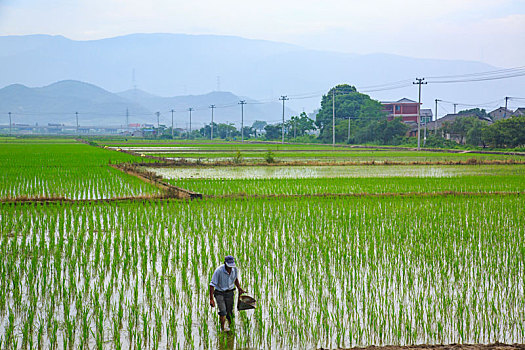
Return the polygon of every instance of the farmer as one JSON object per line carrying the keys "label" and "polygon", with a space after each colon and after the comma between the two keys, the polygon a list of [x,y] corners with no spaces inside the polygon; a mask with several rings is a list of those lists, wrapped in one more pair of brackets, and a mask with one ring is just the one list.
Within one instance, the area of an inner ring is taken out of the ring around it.
{"label": "farmer", "polygon": [[[214,271],[210,284],[209,290],[210,304],[212,308],[215,307],[215,299],[218,307],[221,329],[226,332],[230,331],[230,326],[233,314],[234,296],[235,286],[238,290],[240,296],[245,292],[240,286],[238,278],[238,271],[236,266],[234,257],[230,255],[225,257],[224,264],[220,266]],[[226,320],[228,320],[228,325],[226,325]]]}

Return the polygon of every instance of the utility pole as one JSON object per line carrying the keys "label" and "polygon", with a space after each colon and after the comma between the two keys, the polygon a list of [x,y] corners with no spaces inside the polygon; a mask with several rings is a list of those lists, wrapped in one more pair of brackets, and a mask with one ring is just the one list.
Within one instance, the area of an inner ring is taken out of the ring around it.
{"label": "utility pole", "polygon": [[288,97],[283,95],[278,99],[281,100],[283,104],[282,122],[282,144],[284,144],[284,127],[285,109],[285,101],[290,99]]}
{"label": "utility pole", "polygon": [[243,107],[246,103],[246,101],[245,100],[241,100],[239,103],[241,106],[241,142],[244,142],[244,126]]}
{"label": "utility pole", "polygon": [[426,145],[427,131],[427,124],[428,120],[426,118],[424,128],[424,139],[423,143],[424,147]]}
{"label": "utility pole", "polygon": [[333,112],[332,129],[333,143],[333,147],[335,147],[335,86],[332,90],[332,106]]}
{"label": "utility pole", "polygon": [[[189,133],[190,135],[192,131],[192,112],[194,109],[190,107],[188,110],[189,112]],[[188,139],[189,137],[189,136],[188,134]]]}
{"label": "utility pole", "polygon": [[157,112],[155,113],[157,117],[157,138],[159,138],[160,130],[160,112]]}
{"label": "utility pole", "polygon": [[437,128],[438,112],[438,102],[442,100],[438,99],[435,99],[435,120],[434,131],[434,135],[437,135]]}
{"label": "utility pole", "polygon": [[350,143],[350,130],[351,116],[349,116],[348,119],[348,138],[347,143]]}
{"label": "utility pole", "polygon": [[418,126],[417,133],[417,149],[419,152],[420,148],[420,136],[421,120],[421,116],[420,112],[421,108],[421,87],[423,84],[427,84],[427,82],[424,82],[424,78],[416,78],[416,82],[413,82],[413,84],[417,84],[419,87],[419,95],[418,106],[417,125]]}
{"label": "utility pole", "polygon": [[[210,140],[213,140],[213,133],[214,125],[213,127],[214,119],[214,109],[217,107],[213,104],[208,108],[211,108],[211,135]],[[219,80],[219,77],[218,78]]]}
{"label": "utility pole", "polygon": [[174,109],[171,109],[171,131],[172,141],[174,138],[174,111],[175,113]]}
{"label": "utility pole", "polygon": [[11,118],[12,113],[10,112],[8,112],[9,118],[9,135],[13,134],[12,133],[12,116]]}
{"label": "utility pole", "polygon": [[503,119],[506,119],[507,110],[508,102],[509,97],[505,97],[505,107]]}
{"label": "utility pole", "polygon": [[79,125],[78,116],[78,112],[75,112],[76,118],[76,133],[78,136],[79,132]]}
{"label": "utility pole", "polygon": [[129,131],[129,111],[127,107],[126,110],[126,130]]}

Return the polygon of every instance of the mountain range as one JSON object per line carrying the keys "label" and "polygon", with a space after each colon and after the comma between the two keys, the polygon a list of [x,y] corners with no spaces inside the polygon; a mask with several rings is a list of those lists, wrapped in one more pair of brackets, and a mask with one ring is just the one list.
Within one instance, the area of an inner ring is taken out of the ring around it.
{"label": "mountain range", "polygon": [[[211,121],[210,105],[215,105],[214,114],[214,122],[230,122],[240,125],[241,115],[240,100],[246,101],[244,108],[245,125],[251,125],[255,120],[278,121],[282,113],[282,107],[278,102],[261,103],[253,99],[237,96],[229,92],[213,92],[201,95],[162,97],[151,94],[138,89],[133,89],[118,93],[112,93],[92,84],[70,80],[57,82],[43,87],[32,88],[19,84],[13,84],[0,89],[0,110],[11,112],[14,123],[44,125],[48,123],[75,125],[78,111],[79,125],[124,125],[128,123],[157,124],[156,112],[159,112],[159,123],[171,126],[171,110],[174,109],[174,126],[184,128],[189,121],[189,107],[193,107],[192,122],[195,128]],[[296,113],[289,109],[285,109],[288,115]],[[6,124],[0,117],[0,124]],[[7,116],[5,112],[3,114],[7,121]]]}
{"label": "mountain range", "polygon": [[[288,95],[287,106],[296,111],[304,109],[311,111],[319,107],[321,95],[337,84],[346,83],[357,86],[360,91],[366,91],[373,98],[379,100],[418,99],[418,88],[409,83],[394,89],[375,88],[376,85],[400,81],[412,81],[417,77],[444,76],[492,71],[499,68],[481,62],[414,58],[380,53],[363,55],[314,50],[289,44],[227,36],[173,34],[132,34],[106,39],[82,41],[48,35],[0,36],[0,87],[16,83],[28,86],[45,86],[61,80],[78,80],[99,86],[107,91],[116,92],[139,89],[158,96],[205,95],[210,92],[230,91],[238,97],[249,96],[255,100],[279,102],[280,95]],[[498,106],[505,96],[523,96],[525,77],[511,79],[451,84],[428,84],[423,87],[422,100],[425,108],[433,108],[435,99],[490,108],[488,101]],[[421,43],[423,47],[432,43]],[[2,107],[0,113],[6,113]]]}

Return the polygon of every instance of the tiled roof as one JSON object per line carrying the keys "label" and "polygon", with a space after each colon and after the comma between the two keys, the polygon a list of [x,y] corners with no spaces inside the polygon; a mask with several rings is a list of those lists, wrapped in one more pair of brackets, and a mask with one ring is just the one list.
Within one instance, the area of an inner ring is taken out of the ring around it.
{"label": "tiled roof", "polygon": [[405,98],[403,98],[399,100],[395,103],[416,103],[418,102]]}
{"label": "tiled roof", "polygon": [[417,105],[417,102],[406,98],[403,98],[397,101],[381,101],[382,104],[386,104],[403,103],[416,103]]}

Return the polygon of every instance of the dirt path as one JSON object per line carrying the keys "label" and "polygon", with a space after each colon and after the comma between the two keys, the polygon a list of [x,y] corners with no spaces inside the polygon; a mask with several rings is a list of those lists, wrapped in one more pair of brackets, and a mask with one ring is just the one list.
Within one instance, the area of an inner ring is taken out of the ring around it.
{"label": "dirt path", "polygon": [[130,165],[126,163],[115,165],[113,164],[108,166],[110,166],[129,175],[136,177],[143,181],[151,184],[157,187],[166,193],[167,198],[190,199],[203,198],[202,194],[190,191],[170,184],[162,181],[162,178],[154,173],[147,171],[143,170],[139,170],[136,166]]}

